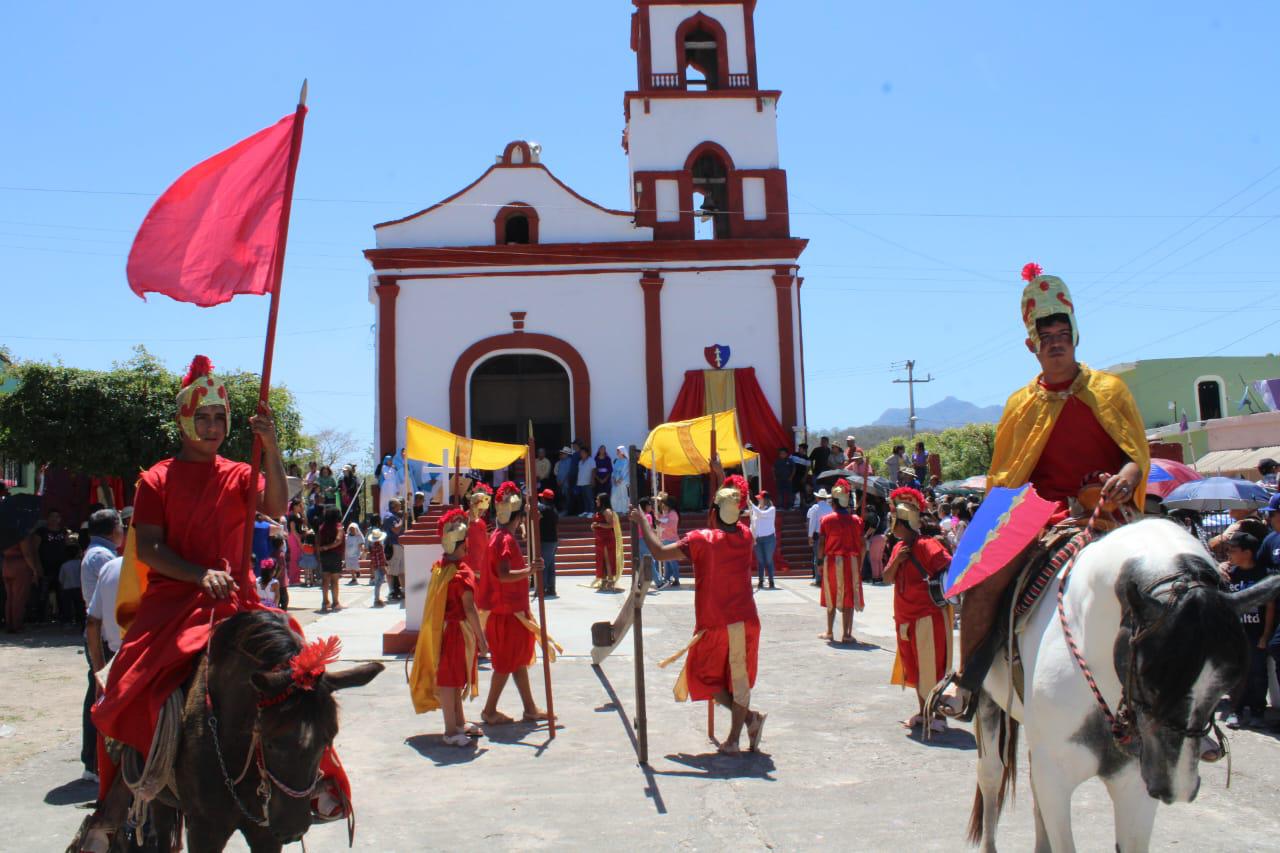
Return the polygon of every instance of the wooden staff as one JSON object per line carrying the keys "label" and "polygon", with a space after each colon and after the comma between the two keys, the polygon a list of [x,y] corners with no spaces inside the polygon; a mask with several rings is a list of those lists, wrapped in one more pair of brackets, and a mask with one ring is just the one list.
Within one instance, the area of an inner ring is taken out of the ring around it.
{"label": "wooden staff", "polygon": [[[528,523],[526,533],[527,546],[530,554],[530,565],[536,559],[540,559],[539,525],[540,519],[534,461],[536,450],[532,421],[528,422],[529,435],[525,458],[526,499]],[[541,636],[540,638],[549,731],[549,739],[555,739],[556,731],[550,665],[548,632],[544,591],[543,570],[537,569],[534,573]]]}
{"label": "wooden staff", "polygon": [[[644,567],[639,555],[640,534],[634,523],[631,528],[633,622],[632,626],[636,712],[635,717],[639,764],[648,765],[647,715],[642,613],[643,597],[639,594],[644,582],[642,574]],[[640,450],[632,444],[628,453],[629,478],[628,482],[629,502],[631,506],[638,506],[638,461]]]}
{"label": "wooden staff", "polygon": [[[713,411],[711,424],[710,443],[710,476],[712,501],[709,513],[709,526],[714,529],[717,522],[715,500],[715,495],[720,487],[720,478],[715,465],[718,460],[718,448],[716,418]],[[707,732],[708,738],[714,741],[715,737],[715,708],[714,699],[708,699],[707,704]]]}

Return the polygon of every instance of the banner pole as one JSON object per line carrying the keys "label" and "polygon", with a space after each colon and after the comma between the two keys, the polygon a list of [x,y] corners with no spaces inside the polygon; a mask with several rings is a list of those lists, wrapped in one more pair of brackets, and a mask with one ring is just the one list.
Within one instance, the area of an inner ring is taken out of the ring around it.
{"label": "banner pole", "polygon": [[[292,199],[306,113],[307,82],[304,78],[294,117],[282,207],[278,230],[272,273],[273,277],[258,401],[258,408],[268,402],[285,255],[286,251]],[[250,459],[249,483],[245,501],[246,527],[244,557],[245,566],[252,572],[252,544],[258,504],[258,475],[262,459],[262,447],[260,438],[254,434]]]}
{"label": "banner pole", "polygon": [[[640,594],[645,579],[642,575],[645,566],[639,555],[640,534],[638,528],[632,523],[631,529],[632,579],[631,593],[633,612],[633,623],[632,627],[636,710],[635,717],[635,727],[637,735],[638,758],[640,765],[648,765],[648,746],[647,715],[642,614],[643,598]],[[631,444],[628,454],[629,476],[629,502],[632,507],[639,506],[639,491],[638,478],[640,449]]]}
{"label": "banner pole", "polygon": [[[525,454],[525,470],[528,528],[526,536],[530,553],[530,566],[534,565],[534,559],[540,559],[539,527],[540,513],[537,501],[537,490],[534,461],[536,450],[532,421],[530,420],[528,444]],[[533,572],[537,599],[540,639],[549,732],[549,740],[556,737],[556,728],[550,666],[548,631],[545,600],[543,570],[537,569]]]}

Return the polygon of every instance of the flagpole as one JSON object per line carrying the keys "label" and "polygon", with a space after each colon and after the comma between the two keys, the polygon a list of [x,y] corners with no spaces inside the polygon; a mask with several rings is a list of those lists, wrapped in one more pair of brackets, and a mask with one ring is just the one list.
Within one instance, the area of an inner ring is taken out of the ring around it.
{"label": "flagpole", "polygon": [[[540,512],[538,504],[538,490],[535,473],[536,442],[531,419],[528,424],[529,436],[525,456],[525,467],[527,519],[526,538],[529,550],[529,566],[535,566],[540,558]],[[540,631],[540,641],[548,724],[548,741],[556,737],[556,724],[550,665],[548,628],[547,623],[543,569],[534,568],[533,574],[536,593]]]}
{"label": "flagpole", "polygon": [[[292,201],[306,111],[307,82],[304,78],[293,122],[289,158],[272,272],[272,286],[259,394],[259,408],[268,401],[280,296]],[[261,465],[262,449],[260,438],[255,432],[251,451],[249,485],[246,495],[246,531],[245,562],[252,568],[252,543],[258,503],[258,472]]]}

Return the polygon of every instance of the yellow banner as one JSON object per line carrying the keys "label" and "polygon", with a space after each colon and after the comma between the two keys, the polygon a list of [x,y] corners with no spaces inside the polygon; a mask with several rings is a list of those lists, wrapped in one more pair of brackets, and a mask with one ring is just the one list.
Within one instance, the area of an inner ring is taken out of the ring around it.
{"label": "yellow banner", "polygon": [[716,428],[716,445],[719,458],[724,468],[741,467],[744,460],[757,459],[757,454],[742,447],[737,431],[736,414],[733,409],[685,421],[660,424],[651,431],[641,452],[639,464],[665,475],[684,476],[710,473],[711,433],[713,420]]}
{"label": "yellow banner", "polygon": [[406,437],[405,454],[407,458],[436,465],[443,464],[444,454],[448,452],[448,463],[451,468],[467,468],[483,470],[496,470],[504,468],[521,458],[526,450],[526,446],[476,440],[459,436],[413,418],[406,418]]}

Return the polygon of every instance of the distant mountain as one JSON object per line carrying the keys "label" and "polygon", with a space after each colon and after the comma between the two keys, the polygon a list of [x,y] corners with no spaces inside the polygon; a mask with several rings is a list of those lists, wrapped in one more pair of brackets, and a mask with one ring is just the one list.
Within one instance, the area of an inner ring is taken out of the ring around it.
{"label": "distant mountain", "polygon": [[[930,406],[917,408],[917,428],[921,430],[939,430],[974,423],[996,423],[1004,410],[1000,405],[980,407],[968,402],[950,396]],[[886,426],[906,428],[909,415],[908,408],[889,408],[872,424],[875,426]]]}

